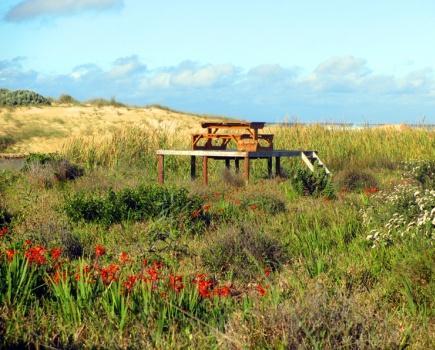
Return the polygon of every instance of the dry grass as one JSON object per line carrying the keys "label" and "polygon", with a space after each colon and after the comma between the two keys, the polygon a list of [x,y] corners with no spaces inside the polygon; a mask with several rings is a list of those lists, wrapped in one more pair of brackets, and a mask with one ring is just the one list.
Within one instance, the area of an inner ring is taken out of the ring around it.
{"label": "dry grass", "polygon": [[99,107],[88,105],[55,105],[40,107],[27,107],[11,109],[0,108],[0,137],[12,137],[16,142],[11,144],[7,151],[14,152],[55,152],[61,150],[63,144],[72,138],[83,137],[92,139],[96,137],[108,137],[116,130],[123,130],[133,127],[151,130],[157,129],[171,131],[177,130],[185,134],[200,128],[199,122],[205,117],[165,109],[155,106],[143,108],[118,107],[108,106]]}

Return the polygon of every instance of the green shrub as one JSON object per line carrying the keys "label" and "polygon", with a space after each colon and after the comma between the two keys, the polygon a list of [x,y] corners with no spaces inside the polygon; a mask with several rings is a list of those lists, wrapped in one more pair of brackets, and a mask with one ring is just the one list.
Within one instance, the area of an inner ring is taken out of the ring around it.
{"label": "green shrub", "polygon": [[319,166],[320,165],[315,164],[314,171],[308,170],[310,169],[300,167],[296,167],[290,179],[291,182],[295,189],[299,194],[306,195],[320,196],[322,195],[331,198],[335,198],[335,190],[330,177],[326,172],[324,168]]}
{"label": "green shrub", "polygon": [[414,180],[418,181],[420,185],[424,188],[435,189],[435,160],[423,160],[425,161],[412,162],[406,163],[404,167],[405,167],[405,177],[414,179]]}
{"label": "green shrub", "polygon": [[69,180],[73,180],[83,175],[84,171],[82,167],[71,163],[57,154],[53,153],[49,154],[41,153],[34,153],[26,157],[22,170],[27,173],[28,173],[32,181],[42,185],[44,187],[51,187],[56,182],[63,182]]}
{"label": "green shrub", "polygon": [[8,227],[11,222],[12,218],[12,216],[5,208],[0,205],[0,228],[6,227],[7,225]]}
{"label": "green shrub", "polygon": [[79,102],[74,98],[70,95],[66,94],[62,94],[58,99],[57,102],[63,104],[78,104]]}
{"label": "green shrub", "polygon": [[0,106],[16,106],[39,105],[51,105],[50,100],[39,94],[29,90],[20,90],[12,91],[5,89],[0,89]]}
{"label": "green shrub", "polygon": [[257,195],[252,195],[242,199],[240,207],[246,210],[252,208],[263,210],[265,212],[273,215],[287,211],[286,210],[286,205],[284,201],[279,198],[275,197],[270,194],[255,194]]}
{"label": "green shrub", "polygon": [[186,189],[182,188],[173,188],[154,185],[143,185],[136,188],[127,188],[118,192],[111,190],[102,195],[80,192],[66,198],[65,202],[64,209],[69,218],[74,221],[98,222],[108,225],[126,220],[139,221],[145,219],[159,217],[180,217],[183,219],[204,219],[205,215],[202,210],[203,200],[199,197],[189,195]]}
{"label": "green shrub", "polygon": [[99,98],[93,99],[86,101],[86,103],[99,107],[109,106],[118,107],[126,107],[126,105],[118,101],[113,97],[109,100],[103,98]]}
{"label": "green shrub", "polygon": [[16,141],[12,136],[8,135],[0,135],[0,152],[5,150],[9,147],[16,143]]}
{"label": "green shrub", "polygon": [[217,233],[210,243],[201,253],[202,260],[205,266],[215,273],[227,273],[236,278],[247,280],[251,280],[260,274],[266,266],[274,270],[278,269],[287,259],[287,255],[282,244],[274,238],[255,229],[246,227],[236,228],[226,228],[221,232]]}
{"label": "green shrub", "polygon": [[363,170],[357,169],[349,169],[341,172],[335,177],[336,181],[341,189],[348,191],[359,191],[363,190],[367,188],[378,188],[379,186],[378,182],[371,172]]}

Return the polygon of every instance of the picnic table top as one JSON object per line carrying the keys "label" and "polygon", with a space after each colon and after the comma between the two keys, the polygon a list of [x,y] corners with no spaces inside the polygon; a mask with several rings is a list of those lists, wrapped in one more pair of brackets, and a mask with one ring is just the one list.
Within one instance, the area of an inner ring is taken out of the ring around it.
{"label": "picnic table top", "polygon": [[229,129],[234,128],[246,128],[257,129],[261,129],[265,126],[265,122],[204,122],[202,123],[201,124],[202,128],[225,128]]}

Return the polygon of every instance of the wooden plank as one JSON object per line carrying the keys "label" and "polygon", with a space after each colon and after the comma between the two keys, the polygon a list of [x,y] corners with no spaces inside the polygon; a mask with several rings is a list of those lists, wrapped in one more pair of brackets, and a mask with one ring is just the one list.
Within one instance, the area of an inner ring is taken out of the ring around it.
{"label": "wooden plank", "polygon": [[307,153],[316,151],[306,150],[273,150],[250,152],[227,150],[157,150],[156,153],[164,155],[195,156],[221,157],[222,158],[228,157],[229,158],[234,158],[238,157],[243,158],[248,155],[251,158],[257,158],[280,157],[300,157],[303,152]]}
{"label": "wooden plank", "polygon": [[193,182],[196,178],[196,156],[191,156],[191,166],[190,171],[191,175],[191,179]]}
{"label": "wooden plank", "polygon": [[158,183],[160,184],[164,184],[164,155],[158,155]]}
{"label": "wooden plank", "polygon": [[301,157],[304,162],[308,167],[311,171],[314,171],[314,167],[313,165],[304,152],[302,152],[301,155]]}
{"label": "wooden plank", "polygon": [[208,158],[209,157],[205,156],[203,158],[203,180],[205,185],[208,185]]}
{"label": "wooden plank", "polygon": [[246,128],[246,127],[255,129],[260,129],[264,128],[265,122],[204,122],[200,124],[202,128],[221,128],[225,129],[238,128]]}

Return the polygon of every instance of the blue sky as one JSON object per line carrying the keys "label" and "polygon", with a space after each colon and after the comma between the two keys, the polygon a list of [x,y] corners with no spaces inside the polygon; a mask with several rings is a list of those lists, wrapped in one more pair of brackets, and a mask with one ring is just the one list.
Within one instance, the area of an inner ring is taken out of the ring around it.
{"label": "blue sky", "polygon": [[435,122],[435,2],[427,0],[405,1],[378,0],[354,1],[334,0],[324,1],[262,0],[217,1],[193,0],[176,1],[118,0],[0,0],[0,87],[33,89],[55,97],[62,93],[68,93],[80,99],[115,96],[119,100],[138,105],[159,103],[190,111],[235,116],[256,120],[277,121],[285,119],[305,121],[376,122]]}

